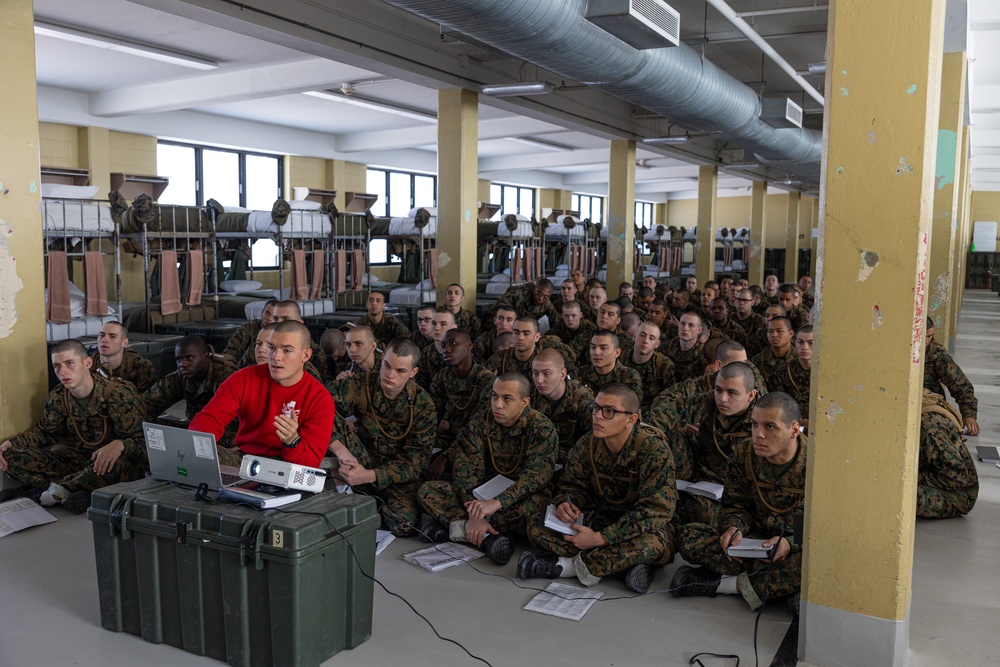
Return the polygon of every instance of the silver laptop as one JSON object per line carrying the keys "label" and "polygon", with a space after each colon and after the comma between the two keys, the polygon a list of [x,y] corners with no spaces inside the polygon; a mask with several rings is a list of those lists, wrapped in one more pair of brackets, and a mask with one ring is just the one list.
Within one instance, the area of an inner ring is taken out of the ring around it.
{"label": "silver laptop", "polygon": [[204,483],[210,491],[216,491],[224,487],[246,482],[239,475],[239,468],[230,466],[220,466],[214,434],[206,433],[152,423],[143,422],[143,427],[151,475],[155,479],[197,488]]}

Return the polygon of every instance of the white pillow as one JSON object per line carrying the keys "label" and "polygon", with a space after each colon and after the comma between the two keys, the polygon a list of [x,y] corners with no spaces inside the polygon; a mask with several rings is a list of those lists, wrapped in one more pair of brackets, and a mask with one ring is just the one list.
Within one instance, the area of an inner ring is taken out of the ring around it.
{"label": "white pillow", "polygon": [[497,283],[509,283],[511,279],[509,275],[502,273],[494,275],[490,278],[490,282]]}
{"label": "white pillow", "polygon": [[96,195],[100,188],[96,185],[90,186],[80,186],[52,183],[41,183],[41,196],[48,198],[75,199],[91,199]]}
{"label": "white pillow", "polygon": [[219,285],[222,290],[229,293],[250,292],[259,290],[262,286],[261,282],[249,280],[228,280],[226,281],[222,281]]}
{"label": "white pillow", "polygon": [[289,200],[288,203],[292,210],[319,210],[323,205],[319,202],[308,200]]}

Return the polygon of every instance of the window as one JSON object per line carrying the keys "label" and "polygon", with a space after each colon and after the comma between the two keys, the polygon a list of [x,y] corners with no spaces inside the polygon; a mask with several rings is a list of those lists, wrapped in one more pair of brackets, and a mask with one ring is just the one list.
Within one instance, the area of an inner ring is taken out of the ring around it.
{"label": "window", "polygon": [[593,223],[603,222],[604,197],[581,194],[573,194],[571,198],[571,206],[572,210],[579,211],[581,219],[589,219]]}
{"label": "window", "polygon": [[[208,199],[215,199],[224,206],[248,208],[252,210],[270,210],[276,198],[282,197],[283,163],[280,156],[169,142],[159,142],[157,149],[157,175],[169,177],[170,183],[157,201],[162,204],[189,206],[203,206]],[[251,262],[254,269],[277,268],[278,250],[274,240],[264,238],[254,242],[251,253]]]}
{"label": "window", "polygon": [[436,206],[436,176],[406,172],[377,169],[367,169],[366,187],[369,193],[378,195],[378,199],[371,209],[371,213],[378,217],[402,217],[408,215],[410,210],[415,207]]}
{"label": "window", "polygon": [[500,221],[508,214],[522,215],[530,219],[535,215],[535,188],[498,184],[491,184],[490,191],[490,203],[501,205],[499,209],[490,220]]}
{"label": "window", "polygon": [[650,229],[653,223],[653,203],[636,201],[635,206],[634,221],[637,226],[643,229]]}

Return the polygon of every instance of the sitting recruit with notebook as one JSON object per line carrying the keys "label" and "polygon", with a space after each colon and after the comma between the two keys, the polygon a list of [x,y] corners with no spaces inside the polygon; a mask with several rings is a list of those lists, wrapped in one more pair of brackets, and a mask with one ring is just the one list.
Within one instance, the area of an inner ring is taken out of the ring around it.
{"label": "sitting recruit with notebook", "polygon": [[299,321],[287,320],[275,326],[268,340],[268,363],[248,367],[236,372],[220,386],[212,400],[191,421],[189,429],[213,434],[218,440],[232,419],[239,417],[239,427],[233,449],[218,447],[220,463],[239,466],[244,454],[251,454],[318,468],[327,450],[333,428],[335,409],[332,397],[319,381],[303,370],[312,355],[310,331]]}

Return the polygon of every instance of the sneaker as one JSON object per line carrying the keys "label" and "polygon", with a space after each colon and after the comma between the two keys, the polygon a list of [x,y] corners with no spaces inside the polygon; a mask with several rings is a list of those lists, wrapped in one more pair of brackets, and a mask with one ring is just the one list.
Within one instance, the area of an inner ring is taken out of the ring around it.
{"label": "sneaker", "polygon": [[430,519],[420,526],[418,534],[421,541],[435,544],[447,542],[449,538],[448,530],[441,524],[433,519]]}
{"label": "sneaker", "polygon": [[654,576],[654,571],[652,565],[639,563],[629,568],[625,576],[624,582],[629,589],[640,594],[644,594],[648,591]]}
{"label": "sneaker", "polygon": [[558,565],[557,558],[552,553],[551,557],[545,554],[536,554],[526,550],[519,559],[517,566],[517,576],[521,579],[541,578],[548,579],[557,579],[562,573],[562,566]]}
{"label": "sneaker", "polygon": [[800,610],[800,593],[797,592],[791,595],[786,598],[786,604],[788,608],[796,617],[799,616]]}
{"label": "sneaker", "polygon": [[284,225],[286,222],[291,210],[290,206],[286,200],[279,198],[274,203],[272,207],[272,219],[274,223],[280,226]]}
{"label": "sneaker", "polygon": [[91,493],[88,491],[78,491],[72,493],[61,501],[63,508],[75,515],[85,514],[91,503]]}
{"label": "sneaker", "polygon": [[508,537],[504,535],[487,535],[482,541],[480,548],[488,558],[498,565],[506,565],[509,561],[512,555],[514,548],[512,540]]}
{"label": "sneaker", "polygon": [[205,205],[205,210],[207,217],[216,219],[225,212],[224,207],[216,199],[209,199]]}
{"label": "sneaker", "polygon": [[27,485],[0,491],[0,502],[4,502],[20,498],[27,498],[37,503],[39,503],[43,489],[38,489]]}
{"label": "sneaker", "polygon": [[684,564],[675,573],[670,584],[671,594],[678,597],[693,596],[716,596],[721,576],[702,567],[696,568]]}

